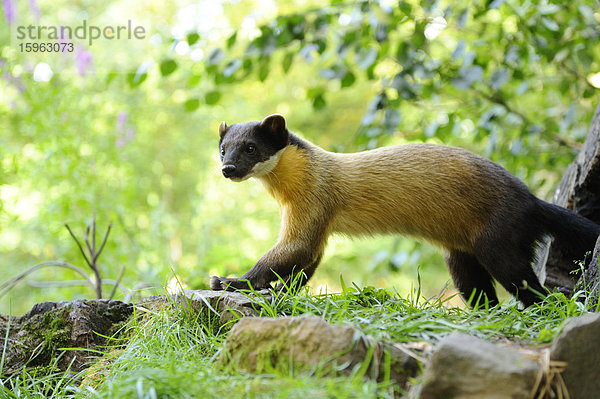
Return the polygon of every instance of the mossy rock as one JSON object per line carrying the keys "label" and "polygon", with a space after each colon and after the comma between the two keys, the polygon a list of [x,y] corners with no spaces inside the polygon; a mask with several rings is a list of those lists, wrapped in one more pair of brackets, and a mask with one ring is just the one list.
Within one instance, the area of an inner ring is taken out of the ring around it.
{"label": "mossy rock", "polygon": [[410,377],[414,377],[419,369],[419,364],[414,358],[392,345],[377,341],[363,334],[352,326],[332,326],[319,317],[311,316],[272,318],[244,317],[234,326],[226,340],[224,347],[217,361],[217,366],[237,371],[262,374],[275,372],[285,374],[300,372],[323,374],[351,374],[357,372],[367,378],[379,381],[388,378],[404,388]]}
{"label": "mossy rock", "polygon": [[[107,343],[105,337],[114,334],[115,325],[120,325],[130,317],[133,311],[133,306],[119,301],[99,300],[77,300],[70,302],[46,302],[37,304],[25,315],[17,317],[0,316],[0,345],[6,346],[6,357],[2,374],[7,375],[20,371],[24,367],[33,370],[45,370],[49,372],[70,370],[77,372],[84,368],[90,357],[94,354],[93,350]],[[8,341],[4,341],[8,331]]]}

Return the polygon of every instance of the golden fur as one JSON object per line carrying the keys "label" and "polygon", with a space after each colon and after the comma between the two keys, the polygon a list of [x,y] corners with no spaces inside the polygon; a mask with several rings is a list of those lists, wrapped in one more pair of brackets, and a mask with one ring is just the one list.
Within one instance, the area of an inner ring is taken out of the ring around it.
{"label": "golden fur", "polygon": [[423,238],[443,247],[471,251],[476,237],[488,221],[484,218],[503,201],[501,182],[494,182],[494,177],[479,167],[483,159],[462,149],[424,144],[413,144],[385,147],[369,151],[349,154],[330,153],[306,142],[307,150],[294,146],[287,147],[273,171],[262,178],[269,192],[281,205],[283,215],[295,215],[292,225],[282,222],[282,237],[312,230],[315,219],[326,222],[323,238],[333,232],[354,236],[399,233]]}

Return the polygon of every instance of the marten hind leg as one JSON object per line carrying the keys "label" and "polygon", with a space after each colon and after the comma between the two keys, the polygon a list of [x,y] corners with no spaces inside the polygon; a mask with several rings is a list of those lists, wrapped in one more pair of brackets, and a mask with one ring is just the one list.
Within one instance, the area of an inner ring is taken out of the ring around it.
{"label": "marten hind leg", "polygon": [[483,304],[486,297],[491,308],[499,303],[494,286],[492,276],[488,272],[473,255],[457,250],[450,250],[446,258],[446,261],[455,285],[465,300],[468,301],[472,296],[473,302],[469,305]]}
{"label": "marten hind leg", "polygon": [[520,301],[527,307],[543,299],[539,294],[545,294],[546,290],[540,283],[531,266],[534,256],[534,242],[530,240],[526,240],[518,234],[514,234],[505,236],[505,239],[477,243],[475,249],[477,258],[487,270],[503,287]]}

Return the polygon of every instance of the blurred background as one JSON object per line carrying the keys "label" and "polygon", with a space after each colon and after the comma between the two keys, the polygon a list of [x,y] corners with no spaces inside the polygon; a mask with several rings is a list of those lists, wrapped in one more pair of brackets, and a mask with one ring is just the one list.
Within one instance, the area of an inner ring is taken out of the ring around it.
{"label": "blurred background", "polygon": [[[600,95],[600,8],[597,1],[471,1],[353,1],[267,0],[143,1],[2,0],[0,39],[0,285],[41,263],[58,260],[77,266],[94,277],[65,225],[82,241],[95,213],[98,248],[109,223],[113,225],[97,264],[104,280],[103,297],[109,297],[116,279],[121,281],[114,298],[127,299],[184,288],[205,289],[210,275],[241,275],[275,243],[279,227],[279,209],[257,180],[235,184],[222,178],[218,153],[218,124],[261,119],[271,113],[283,113],[291,130],[328,150],[350,152],[403,142],[430,142],[463,147],[498,162],[527,183],[536,195],[547,200],[583,142]],[[310,284],[312,293],[340,290],[340,284],[391,288],[407,296],[421,282],[423,296],[437,295],[450,280],[439,250],[408,238],[383,237],[361,240],[332,237],[321,265]],[[14,284],[0,286],[0,313],[22,314],[38,301],[96,297],[95,291],[72,269],[50,266],[37,269]],[[101,28],[104,35],[90,42],[92,30],[82,39],[64,32],[51,38],[52,28],[84,26]],[[141,37],[108,38],[129,22],[144,28]],[[40,43],[64,44],[67,51],[41,51]]]}

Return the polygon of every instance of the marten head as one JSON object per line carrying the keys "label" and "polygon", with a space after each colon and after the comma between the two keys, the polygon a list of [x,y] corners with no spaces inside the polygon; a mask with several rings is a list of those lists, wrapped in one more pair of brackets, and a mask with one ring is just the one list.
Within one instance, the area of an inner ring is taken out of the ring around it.
{"label": "marten head", "polygon": [[235,124],[229,126],[223,121],[219,127],[220,140],[219,145],[222,164],[222,172],[225,177],[235,181],[243,181],[250,177],[261,177],[270,173],[277,164],[282,153],[289,141],[289,134],[283,116],[275,114],[266,117],[263,121],[258,121]]}

